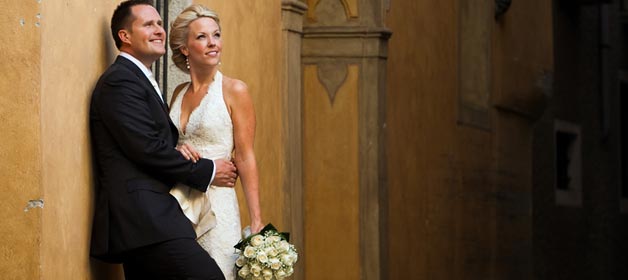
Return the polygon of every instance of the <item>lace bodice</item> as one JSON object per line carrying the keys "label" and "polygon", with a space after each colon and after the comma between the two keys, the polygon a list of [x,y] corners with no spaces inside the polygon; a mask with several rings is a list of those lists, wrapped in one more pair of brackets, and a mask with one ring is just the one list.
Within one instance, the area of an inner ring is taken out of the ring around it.
{"label": "lace bodice", "polygon": [[[197,241],[210,255],[218,264],[227,280],[235,280],[235,262],[237,255],[233,247],[241,239],[241,228],[238,202],[235,190],[231,187],[222,187],[212,186],[204,193],[181,184],[179,184],[170,192],[179,202],[184,213],[193,224],[198,237]],[[181,105],[186,88],[171,102],[171,109],[170,116],[179,131],[179,144],[186,143],[191,145],[205,158],[213,159],[224,158],[230,159],[234,147],[233,136],[233,124],[223,97],[222,86],[222,74],[217,72],[213,82],[208,89],[207,95],[203,97],[198,107],[191,112],[186,128],[182,128],[180,123]]]}
{"label": "lace bodice", "polygon": [[222,90],[222,74],[217,72],[211,85],[209,86],[207,94],[201,101],[199,105],[191,113],[185,128],[181,127],[180,119],[181,111],[181,103],[189,85],[184,88],[181,93],[177,95],[175,100],[171,101],[171,109],[170,116],[174,124],[179,130],[179,143],[186,143],[192,145],[200,153],[202,157],[211,159],[226,158],[230,159],[234,144],[233,141],[233,125],[226,105],[224,101]]}

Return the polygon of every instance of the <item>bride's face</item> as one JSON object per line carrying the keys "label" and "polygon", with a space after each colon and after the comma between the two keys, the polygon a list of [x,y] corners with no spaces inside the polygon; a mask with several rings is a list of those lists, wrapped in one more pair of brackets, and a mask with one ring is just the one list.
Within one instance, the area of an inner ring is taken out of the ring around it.
{"label": "bride's face", "polygon": [[191,71],[194,67],[215,66],[219,64],[221,55],[222,45],[221,32],[220,28],[213,18],[202,17],[190,23],[186,47],[182,48],[182,53],[188,57]]}

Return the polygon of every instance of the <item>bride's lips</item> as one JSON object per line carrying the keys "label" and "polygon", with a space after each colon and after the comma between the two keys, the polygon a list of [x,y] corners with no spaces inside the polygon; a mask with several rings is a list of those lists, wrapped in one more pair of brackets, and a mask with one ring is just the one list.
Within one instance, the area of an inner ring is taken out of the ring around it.
{"label": "bride's lips", "polygon": [[207,52],[206,55],[211,56],[216,56],[218,55],[218,51],[209,51],[211,52]]}

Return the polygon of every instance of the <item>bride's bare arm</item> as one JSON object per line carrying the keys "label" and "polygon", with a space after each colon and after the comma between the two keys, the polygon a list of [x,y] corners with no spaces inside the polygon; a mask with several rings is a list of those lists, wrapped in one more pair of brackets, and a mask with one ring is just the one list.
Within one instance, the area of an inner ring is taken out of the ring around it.
{"label": "bride's bare arm", "polygon": [[251,229],[252,233],[257,233],[263,228],[259,197],[259,179],[254,150],[254,142],[256,121],[253,103],[246,84],[241,81],[230,78],[226,87],[229,91],[228,96],[228,104],[230,109],[234,135],[234,160],[241,180],[245,195],[251,220]]}

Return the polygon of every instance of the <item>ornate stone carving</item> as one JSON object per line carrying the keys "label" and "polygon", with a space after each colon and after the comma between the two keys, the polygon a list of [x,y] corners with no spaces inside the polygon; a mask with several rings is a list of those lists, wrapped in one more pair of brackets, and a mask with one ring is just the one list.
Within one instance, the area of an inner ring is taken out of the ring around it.
{"label": "ornate stone carving", "polygon": [[[329,1],[339,1],[344,8],[345,15],[347,20],[354,19],[358,18],[359,14],[358,7],[358,0],[326,0]],[[317,6],[321,3],[321,0],[307,0],[308,8],[309,6],[308,13],[308,18],[313,21],[318,21],[318,18],[316,14],[317,10]]]}
{"label": "ornate stone carving", "polygon": [[345,81],[347,77],[347,64],[340,62],[323,62],[318,65],[318,78],[321,83],[325,87],[330,99],[330,102],[333,104],[335,96],[337,92],[340,87]]}

